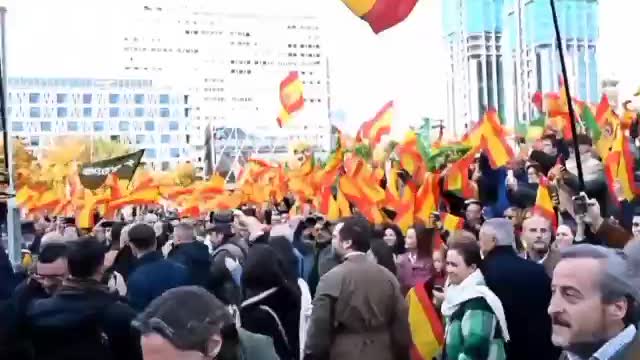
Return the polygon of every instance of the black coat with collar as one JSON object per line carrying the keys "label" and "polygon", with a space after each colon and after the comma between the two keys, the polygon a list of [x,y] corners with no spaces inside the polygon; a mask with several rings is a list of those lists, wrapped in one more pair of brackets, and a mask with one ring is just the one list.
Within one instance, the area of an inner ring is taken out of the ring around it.
{"label": "black coat with collar", "polygon": [[488,287],[495,293],[502,303],[511,340],[507,345],[507,359],[529,360],[558,359],[560,352],[551,342],[551,321],[547,311],[551,298],[551,280],[542,265],[519,257],[511,246],[500,246],[493,249],[484,259],[481,269]]}

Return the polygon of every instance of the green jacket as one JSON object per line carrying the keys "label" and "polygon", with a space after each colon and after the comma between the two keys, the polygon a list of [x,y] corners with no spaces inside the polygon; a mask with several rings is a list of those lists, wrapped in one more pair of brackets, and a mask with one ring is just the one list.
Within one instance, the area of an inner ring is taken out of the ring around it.
{"label": "green jacket", "polygon": [[445,360],[505,360],[506,358],[504,342],[498,321],[496,317],[486,301],[482,298],[474,298],[463,303],[450,317],[446,319],[445,356]]}
{"label": "green jacket", "polygon": [[279,360],[274,347],[272,339],[266,336],[252,333],[240,328],[238,330],[240,342],[240,349],[241,353],[239,358],[242,360]]}

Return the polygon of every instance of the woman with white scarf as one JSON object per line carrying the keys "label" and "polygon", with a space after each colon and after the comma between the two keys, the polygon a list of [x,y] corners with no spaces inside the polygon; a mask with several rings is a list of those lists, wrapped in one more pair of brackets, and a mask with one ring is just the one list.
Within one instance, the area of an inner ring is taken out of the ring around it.
{"label": "woman with white scarf", "polygon": [[446,322],[445,347],[444,360],[506,360],[505,344],[509,339],[506,321],[502,304],[495,294],[486,286],[483,275],[478,268],[481,262],[480,249],[476,242],[461,241],[452,243],[447,253],[446,266],[449,285],[446,289],[444,301],[441,310]]}

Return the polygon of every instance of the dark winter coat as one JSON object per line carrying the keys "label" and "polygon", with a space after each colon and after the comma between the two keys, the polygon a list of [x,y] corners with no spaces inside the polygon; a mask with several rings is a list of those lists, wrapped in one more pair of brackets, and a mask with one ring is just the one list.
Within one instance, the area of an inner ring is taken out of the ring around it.
{"label": "dark winter coat", "polygon": [[193,285],[200,286],[205,288],[209,285],[210,279],[210,275],[211,261],[208,247],[203,243],[199,241],[190,242],[176,245],[169,253],[167,258],[185,266],[189,271],[191,283]]}

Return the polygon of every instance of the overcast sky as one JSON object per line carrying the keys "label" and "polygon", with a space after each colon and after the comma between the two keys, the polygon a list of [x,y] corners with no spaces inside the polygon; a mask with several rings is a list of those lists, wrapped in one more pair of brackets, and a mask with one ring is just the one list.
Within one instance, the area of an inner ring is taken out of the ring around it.
{"label": "overcast sky", "polygon": [[[340,0],[215,0],[215,4],[226,4],[230,10],[272,13],[313,14],[322,17],[324,28],[324,46],[329,55],[332,104],[334,108],[346,111],[352,128],[357,128],[359,122],[367,119],[389,99],[397,102],[396,132],[424,116],[445,117],[445,62],[441,31],[441,19],[440,0],[421,0],[407,21],[380,35],[374,35],[366,23],[353,16]],[[117,77],[109,63],[116,63],[114,51],[117,47],[117,39],[127,19],[122,13],[123,4],[138,1],[149,4],[154,1],[128,0],[9,0],[8,45],[9,73],[13,76],[46,76]],[[625,38],[638,36],[635,24],[640,13],[640,0],[601,0],[601,38],[599,51],[601,76],[614,76],[622,80],[623,91],[630,92],[640,85],[640,72],[637,68],[640,51],[636,40],[626,45]]]}

